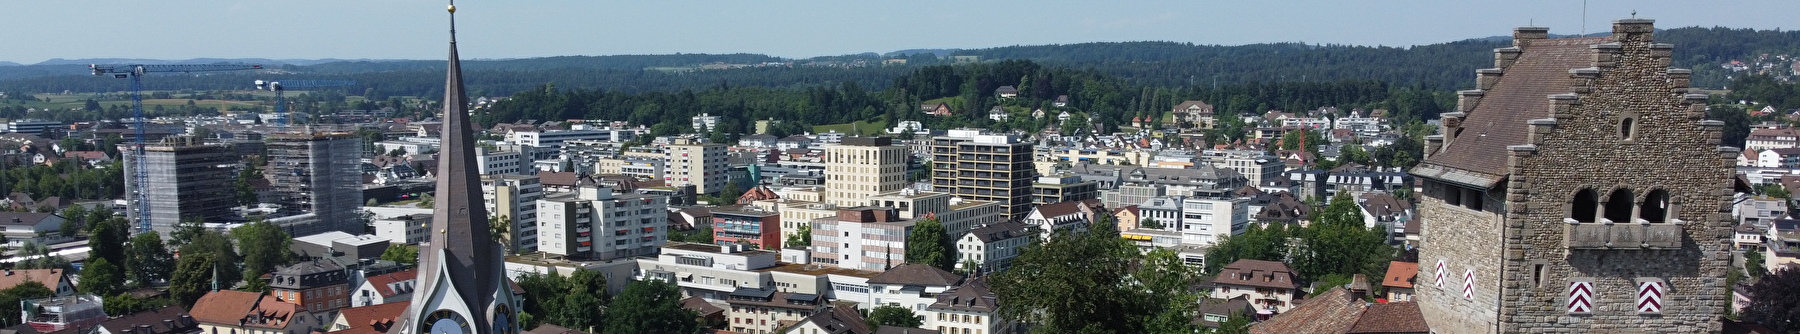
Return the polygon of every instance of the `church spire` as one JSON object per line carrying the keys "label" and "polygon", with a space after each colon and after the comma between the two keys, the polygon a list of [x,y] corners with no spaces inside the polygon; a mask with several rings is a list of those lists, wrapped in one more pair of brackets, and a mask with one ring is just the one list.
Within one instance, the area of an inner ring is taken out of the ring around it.
{"label": "church spire", "polygon": [[499,333],[517,333],[517,325],[511,315],[512,295],[504,277],[504,257],[498,243],[493,240],[487,222],[488,214],[483,203],[473,131],[455,37],[455,4],[450,2],[450,36],[441,128],[439,165],[436,172],[435,201],[429,233],[429,243],[420,250],[419,286],[402,319],[409,322],[395,327],[390,333],[434,333],[438,320],[456,318],[468,320],[466,325],[485,333],[490,329],[504,329]]}

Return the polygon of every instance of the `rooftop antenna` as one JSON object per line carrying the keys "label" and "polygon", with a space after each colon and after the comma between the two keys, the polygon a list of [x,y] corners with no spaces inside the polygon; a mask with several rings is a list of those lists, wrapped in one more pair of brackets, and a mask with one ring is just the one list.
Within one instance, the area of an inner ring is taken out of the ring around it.
{"label": "rooftop antenna", "polygon": [[1581,37],[1586,37],[1586,32],[1587,6],[1587,1],[1583,0],[1581,23],[1580,32],[1581,30]]}

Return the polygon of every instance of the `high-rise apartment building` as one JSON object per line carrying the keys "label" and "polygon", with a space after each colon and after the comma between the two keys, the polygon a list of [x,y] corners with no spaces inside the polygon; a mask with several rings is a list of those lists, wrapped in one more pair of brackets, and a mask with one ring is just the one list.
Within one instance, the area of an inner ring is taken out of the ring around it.
{"label": "high-rise apartment building", "polygon": [[526,253],[535,252],[537,248],[537,201],[544,196],[539,178],[535,176],[504,174],[482,176],[482,190],[484,194],[484,200],[490,216],[510,222],[507,232],[501,236],[507,250],[516,253]]}
{"label": "high-rise apartment building", "polygon": [[537,201],[538,223],[538,250],[545,253],[586,259],[607,260],[655,254],[667,240],[667,197],[631,193],[615,195],[611,188],[583,184],[576,192],[555,194]]}
{"label": "high-rise apartment building", "polygon": [[845,207],[865,205],[870,197],[886,192],[897,191],[906,187],[907,158],[911,155],[906,147],[893,145],[892,139],[884,137],[847,137],[841,143],[825,146],[826,188],[826,198],[830,203]]}
{"label": "high-rise apartment building", "polygon": [[[167,238],[182,220],[216,221],[230,217],[232,207],[237,205],[231,186],[240,160],[231,146],[224,145],[152,144],[145,147],[144,155],[147,178],[147,187],[134,180],[138,157],[130,145],[122,145],[120,151],[123,159],[127,206],[126,214],[134,228],[141,226],[142,218],[147,218],[152,229]],[[137,197],[139,191],[148,192],[147,196]],[[141,203],[138,198],[148,198],[148,203]],[[140,217],[147,209],[148,217]]]}
{"label": "high-rise apartment building", "polygon": [[276,197],[283,214],[311,214],[313,218],[283,220],[284,227],[295,235],[308,235],[331,231],[361,234],[367,229],[359,221],[359,210],[363,203],[361,183],[361,162],[362,148],[361,139],[347,133],[293,133],[272,135],[267,139],[268,168],[264,173],[275,187]]}
{"label": "high-rise apartment building", "polygon": [[678,138],[664,150],[665,168],[664,179],[669,186],[694,185],[699,193],[715,193],[723,190],[728,178],[728,165],[726,159],[727,148],[724,144],[706,143],[698,139],[688,138]]}
{"label": "high-rise apartment building", "polygon": [[980,130],[958,129],[932,139],[933,171],[933,189],[967,199],[998,202],[1002,209],[1001,216],[1006,219],[1020,218],[1028,214],[1033,206],[1032,184],[1036,175],[1033,165],[1033,145],[1010,135],[983,134]]}

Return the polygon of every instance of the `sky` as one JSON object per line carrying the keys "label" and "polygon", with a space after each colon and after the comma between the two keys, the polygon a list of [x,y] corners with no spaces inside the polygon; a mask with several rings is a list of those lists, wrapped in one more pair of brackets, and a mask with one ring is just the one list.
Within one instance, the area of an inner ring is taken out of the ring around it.
{"label": "sky", "polygon": [[[1001,1],[972,0],[838,1],[562,0],[462,0],[457,15],[460,53],[466,60],[584,55],[697,53],[757,53],[794,58],[927,48],[980,48],[1004,46],[1129,41],[1167,41],[1230,45],[1276,42],[1408,46],[1510,34],[1514,26],[1547,26],[1554,35],[1584,32],[1582,0],[1419,1],[1385,0],[1356,1],[1078,0]],[[28,1],[4,1],[9,16],[0,20],[0,60],[29,64],[51,59],[105,58],[438,59],[444,57],[447,26],[446,2],[422,0],[332,0]],[[1586,0],[1585,32],[1609,30],[1611,20],[1632,17],[1656,19],[1658,28],[1695,26],[1793,30],[1799,24],[1800,0],[1742,0],[1727,4],[1674,0]]]}

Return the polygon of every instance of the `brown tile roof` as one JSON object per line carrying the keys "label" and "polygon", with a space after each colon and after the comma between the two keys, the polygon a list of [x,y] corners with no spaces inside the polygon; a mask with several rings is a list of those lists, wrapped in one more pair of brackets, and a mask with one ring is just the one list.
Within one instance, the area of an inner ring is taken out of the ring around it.
{"label": "brown tile roof", "polygon": [[[141,326],[150,326],[152,333],[190,333],[198,331],[198,324],[190,317],[186,311],[177,306],[168,306],[160,309],[140,312],[101,322],[94,328],[106,328],[107,332],[118,333],[124,330]],[[93,328],[84,329],[71,327],[67,329],[52,333],[82,333]],[[164,320],[171,321],[165,324]]]}
{"label": "brown tile roof", "polygon": [[869,334],[873,332],[865,318],[854,307],[834,307],[814,314],[804,319],[799,323],[812,323],[824,330],[823,334]]}
{"label": "brown tile roof", "polygon": [[876,330],[873,334],[941,334],[942,332],[937,330],[891,326],[884,326]]}
{"label": "brown tile roof", "polygon": [[1477,173],[1493,182],[1505,175],[1508,161],[1507,146],[1526,144],[1528,120],[1549,117],[1549,95],[1569,93],[1571,81],[1568,70],[1588,67],[1593,58],[1592,45],[1609,42],[1611,37],[1587,37],[1535,40],[1521,47],[1522,52],[1514,63],[1505,69],[1505,74],[1483,95],[1479,104],[1461,120],[1461,131],[1454,139],[1446,138],[1446,145],[1426,159],[1420,168],[1435,167]]}
{"label": "brown tile roof", "polygon": [[391,284],[415,280],[417,275],[417,269],[406,270],[369,277],[365,280],[374,287],[376,291],[384,297],[391,297],[401,293],[410,293],[413,289],[409,288],[402,291],[396,291]]}
{"label": "brown tile roof", "polygon": [[1234,285],[1286,289],[1295,289],[1299,286],[1295,279],[1294,273],[1285,263],[1272,261],[1245,259],[1241,259],[1225,266],[1212,282],[1216,284]]}
{"label": "brown tile roof", "polygon": [[1394,303],[1369,304],[1355,323],[1346,333],[1428,333],[1430,330],[1417,304],[1412,302],[1398,302]]}
{"label": "brown tile roof", "polygon": [[19,285],[29,281],[35,281],[41,283],[47,288],[53,290],[57,289],[60,282],[64,279],[65,271],[62,269],[15,269],[13,270],[6,270],[3,275],[0,275],[0,290],[8,289]]}
{"label": "brown tile roof", "polygon": [[1284,313],[1279,314],[1250,328],[1251,334],[1340,334],[1348,332],[1356,323],[1360,314],[1366,306],[1365,302],[1351,298],[1349,291],[1342,288],[1332,288],[1332,289]]}
{"label": "brown tile roof", "polygon": [[1409,262],[1391,261],[1384,279],[1382,281],[1382,286],[1387,287],[1408,288],[1412,288],[1418,271],[1418,264],[1413,262]]}
{"label": "brown tile roof", "polygon": [[998,312],[997,296],[991,292],[984,276],[968,280],[962,285],[952,290],[937,295],[937,301],[927,307],[931,310],[951,310],[977,312]]}
{"label": "brown tile roof", "polygon": [[235,325],[257,306],[262,297],[261,293],[227,290],[209,292],[197,300],[190,311],[191,315],[198,321],[206,323]]}
{"label": "brown tile roof", "polygon": [[710,303],[704,299],[696,296],[697,297],[691,297],[681,300],[682,306],[683,308],[697,312],[702,317],[706,317],[710,315],[724,313],[726,310]]}
{"label": "brown tile roof", "polygon": [[954,286],[962,281],[962,277],[939,268],[924,264],[908,263],[887,270],[881,274],[868,279],[868,283],[875,284],[892,284],[938,286]]}
{"label": "brown tile roof", "polygon": [[342,330],[333,331],[330,333],[375,334],[384,333],[404,311],[411,301],[401,301],[397,302],[342,309],[338,312],[350,328]]}
{"label": "brown tile roof", "polygon": [[1196,313],[1201,316],[1201,325],[1211,328],[1217,328],[1220,323],[1206,320],[1205,315],[1214,315],[1223,316],[1228,318],[1235,315],[1248,316],[1255,314],[1255,310],[1248,301],[1246,296],[1240,296],[1230,299],[1205,298],[1202,303],[1198,308]]}
{"label": "brown tile roof", "polygon": [[1051,218],[1073,214],[1080,212],[1080,208],[1081,202],[1075,201],[1066,201],[1057,203],[1037,206],[1034,210],[1038,211],[1046,218]]}
{"label": "brown tile roof", "polygon": [[1185,112],[1188,108],[1197,106],[1205,113],[1209,113],[1213,110],[1213,106],[1201,100],[1188,100],[1177,105],[1171,110],[1177,113]]}
{"label": "brown tile roof", "polygon": [[570,187],[575,186],[578,181],[579,177],[578,173],[572,172],[539,172],[538,175],[541,184],[548,185]]}
{"label": "brown tile roof", "polygon": [[[23,212],[0,212],[0,225],[34,226],[55,215],[51,213]],[[34,201],[29,202],[34,206],[40,206],[44,204]],[[4,278],[0,278],[0,282],[4,282]]]}

